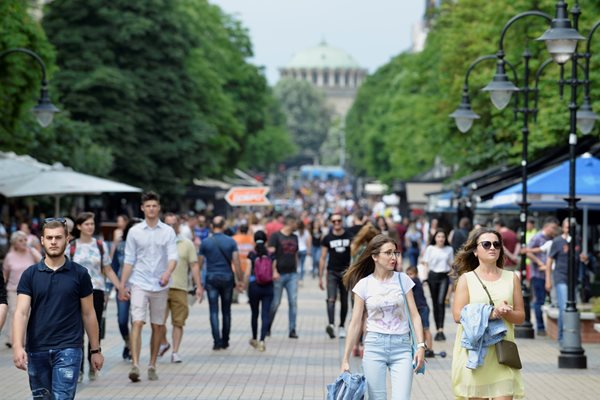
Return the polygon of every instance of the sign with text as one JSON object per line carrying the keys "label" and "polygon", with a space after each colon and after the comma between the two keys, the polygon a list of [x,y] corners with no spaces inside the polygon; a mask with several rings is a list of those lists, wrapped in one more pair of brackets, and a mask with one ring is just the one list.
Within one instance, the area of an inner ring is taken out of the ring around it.
{"label": "sign with text", "polygon": [[269,206],[271,203],[266,196],[270,189],[267,185],[262,187],[232,187],[225,196],[225,198],[229,205],[234,206]]}

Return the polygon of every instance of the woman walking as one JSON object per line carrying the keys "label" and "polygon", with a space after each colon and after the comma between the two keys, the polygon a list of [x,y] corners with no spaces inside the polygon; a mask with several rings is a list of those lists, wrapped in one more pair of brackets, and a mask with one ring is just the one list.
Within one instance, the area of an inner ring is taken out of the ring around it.
{"label": "woman walking", "polygon": [[8,310],[7,321],[5,329],[5,342],[7,347],[12,347],[12,319],[15,310],[17,297],[17,286],[23,272],[30,266],[39,262],[41,258],[41,254],[33,247],[29,247],[27,243],[28,239],[26,233],[22,231],[15,231],[10,238],[10,248],[3,262],[3,274],[7,292],[8,302]]}
{"label": "woman walking", "polygon": [[450,272],[454,259],[453,248],[449,245],[446,234],[443,230],[437,230],[433,236],[430,243],[425,250],[422,261],[429,269],[428,279],[427,281],[430,289],[433,306],[434,316],[437,332],[434,338],[437,342],[446,340],[443,330],[444,326],[445,310],[445,301],[449,286],[450,280],[448,274]]}
{"label": "woman walking", "polygon": [[[270,310],[273,297],[273,282],[261,283],[257,282],[255,267],[258,262],[266,262],[271,264],[272,272],[272,279],[278,279],[278,273],[275,267],[274,256],[268,253],[266,246],[267,237],[263,231],[258,231],[254,234],[255,250],[248,254],[248,260],[251,264],[250,268],[246,268],[245,275],[245,281],[248,282],[248,290],[249,302],[251,309],[251,318],[252,338],[249,343],[253,347],[262,352],[266,350],[264,341],[270,326]],[[260,337],[258,334],[258,322],[259,310],[261,314],[261,326]]]}
{"label": "woman walking", "polygon": [[[95,227],[94,214],[90,212],[84,212],[79,214],[75,220],[75,227],[73,235],[76,238],[69,244],[67,253],[70,257],[72,261],[86,268],[91,278],[93,287],[93,301],[99,328],[101,325],[102,318],[104,307],[104,299],[106,287],[105,280],[105,276],[109,278],[117,290],[121,290],[120,282],[112,268],[106,244],[103,242],[94,238]],[[88,342],[88,355],[89,367],[88,376],[90,380],[95,380],[96,377],[94,369],[91,363],[91,349]],[[84,361],[82,360],[81,368],[80,381],[83,379],[83,367]]]}
{"label": "woman walking", "polygon": [[[410,398],[412,384],[413,370],[417,370],[423,366],[425,345],[423,341],[423,330],[421,320],[412,294],[413,282],[405,273],[395,271],[400,254],[394,241],[385,235],[380,234],[371,240],[363,253],[355,263],[351,265],[344,276],[344,284],[355,293],[355,302],[341,366],[342,371],[348,371],[350,354],[361,333],[363,313],[366,305],[367,325],[362,364],[367,383],[367,391],[370,400],[387,400],[386,376],[388,368],[391,373],[392,400],[404,400]],[[412,356],[411,332],[409,318],[413,320],[415,339],[418,343],[416,353]],[[406,314],[406,302],[410,315]]]}
{"label": "woman walking", "polygon": [[481,322],[469,317],[468,307],[475,305],[484,306],[490,304],[490,297],[494,304],[493,308],[488,306],[491,311],[487,314],[490,322],[501,319],[507,328],[505,340],[514,342],[514,325],[523,323],[525,317],[520,282],[516,274],[503,270],[504,254],[501,234],[489,228],[481,228],[472,232],[461,250],[457,253],[456,260],[459,275],[453,305],[453,316],[458,326],[452,360],[452,377],[453,391],[456,398],[467,399],[483,398],[490,399],[521,399],[525,395],[520,370],[499,364],[494,345],[484,348],[485,354],[482,364],[473,369],[467,367],[469,360],[467,349],[462,346],[464,328],[464,324],[476,324]]}
{"label": "woman walking", "polygon": [[302,219],[298,219],[297,230],[295,233],[298,237],[298,246],[299,268],[300,272],[299,276],[299,280],[303,282],[305,271],[305,261],[308,255],[312,255],[312,236],[310,231],[306,227]]}
{"label": "woman walking", "polygon": [[311,250],[313,263],[312,274],[313,279],[317,277],[318,273],[320,256],[321,256],[321,241],[323,237],[323,227],[321,217],[320,215],[315,215],[309,224],[309,230],[311,234]]}

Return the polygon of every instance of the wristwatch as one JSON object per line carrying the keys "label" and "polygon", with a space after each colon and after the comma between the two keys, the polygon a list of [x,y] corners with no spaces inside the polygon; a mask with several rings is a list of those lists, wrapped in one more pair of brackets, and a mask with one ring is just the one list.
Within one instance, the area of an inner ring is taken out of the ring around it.
{"label": "wristwatch", "polygon": [[422,342],[423,343],[418,343],[417,346],[417,348],[422,348],[426,350],[429,348],[427,347],[426,343]]}
{"label": "wristwatch", "polygon": [[97,349],[90,350],[90,354],[93,354],[91,355],[101,353],[101,349],[100,347]]}

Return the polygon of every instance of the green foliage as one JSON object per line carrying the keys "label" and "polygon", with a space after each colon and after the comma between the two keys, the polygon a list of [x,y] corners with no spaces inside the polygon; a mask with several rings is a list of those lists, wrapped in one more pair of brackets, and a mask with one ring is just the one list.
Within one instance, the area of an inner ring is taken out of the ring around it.
{"label": "green foliage", "polygon": [[[19,153],[26,153],[30,151],[33,138],[33,133],[24,130],[22,124],[35,120],[29,111],[34,106],[39,95],[40,84],[42,76],[41,69],[34,59],[24,53],[12,53],[0,58],[0,149],[6,151],[10,150]],[[54,53],[41,28],[27,13],[27,4],[21,0],[2,0],[0,4],[0,52],[10,49],[19,48],[26,48],[35,52],[44,60],[51,73],[54,60]]]}
{"label": "green foliage", "polygon": [[315,88],[309,82],[290,79],[282,79],[275,86],[274,93],[281,106],[286,119],[287,127],[295,144],[300,151],[299,155],[304,162],[318,158],[321,146],[325,140],[331,123],[331,112],[326,108],[324,95]]}
{"label": "green foliage", "polygon": [[139,2],[124,0],[55,0],[47,7],[43,23],[50,39],[57,49],[60,71],[56,73],[54,81],[63,104],[76,124],[87,123],[90,128],[84,130],[94,151],[89,156],[111,165],[110,175],[120,180],[174,197],[181,195],[194,176],[221,176],[241,163],[248,149],[273,139],[275,145],[285,140],[285,134],[275,126],[268,125],[268,88],[262,70],[246,61],[252,56],[251,43],[246,30],[239,22],[204,0],[150,0]]}
{"label": "green foliage", "polygon": [[[516,164],[520,161],[522,113],[515,122],[511,106],[499,112],[492,106],[486,93],[480,91],[491,79],[495,71],[495,61],[485,61],[474,69],[468,82],[472,108],[481,117],[467,134],[460,133],[448,116],[459,104],[465,74],[470,64],[478,57],[496,53],[502,27],[513,15],[536,8],[553,16],[555,0],[515,0],[499,2],[483,2],[476,0],[462,0],[458,2],[445,2],[434,18],[424,51],[417,54],[401,54],[370,76],[360,89],[356,100],[347,118],[347,140],[351,165],[357,172],[388,181],[396,178],[407,179],[430,168],[437,154],[448,164],[459,166],[458,174],[464,174],[500,163]],[[530,160],[538,157],[548,148],[566,144],[569,118],[568,95],[563,101],[559,98],[557,84],[559,68],[552,64],[541,76],[538,123],[530,122],[529,149]],[[544,44],[535,41],[546,29],[547,23],[540,17],[526,17],[513,25],[508,31],[504,41],[506,59],[515,66],[519,80],[516,85],[523,86],[523,63],[522,54],[527,43],[532,56],[530,86],[534,85],[535,71],[548,56]],[[579,2],[584,12],[580,26],[589,28],[600,10],[600,5],[589,0]],[[599,73],[594,71],[592,75],[593,86],[600,83]],[[596,44],[593,48],[597,53],[600,49]],[[585,35],[588,31],[579,29]]]}

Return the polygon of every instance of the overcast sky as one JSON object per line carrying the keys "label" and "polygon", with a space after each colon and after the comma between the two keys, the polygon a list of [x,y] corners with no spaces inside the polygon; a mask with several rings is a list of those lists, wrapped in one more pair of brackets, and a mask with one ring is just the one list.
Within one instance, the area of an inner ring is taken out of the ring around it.
{"label": "overcast sky", "polygon": [[212,3],[219,5],[224,11],[237,17],[249,31],[254,48],[254,64],[266,66],[266,74],[270,83],[274,84],[279,78],[278,68],[287,64],[295,53],[304,49],[318,45],[324,38],[329,45],[347,51],[362,66],[372,72],[387,62],[394,56],[410,48],[412,26],[422,18],[424,11],[424,0],[222,0],[208,0]]}

